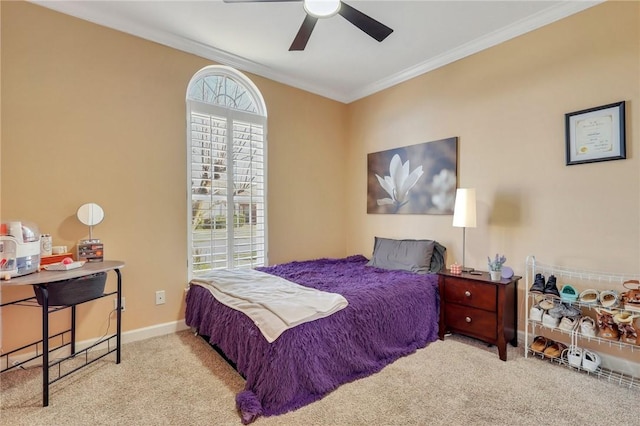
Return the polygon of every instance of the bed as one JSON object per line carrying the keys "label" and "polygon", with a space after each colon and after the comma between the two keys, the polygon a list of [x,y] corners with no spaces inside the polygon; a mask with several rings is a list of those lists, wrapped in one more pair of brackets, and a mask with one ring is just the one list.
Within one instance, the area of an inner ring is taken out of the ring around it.
{"label": "bed", "polygon": [[[337,259],[324,259],[294,262],[256,269],[311,288],[340,294],[348,300],[348,306],[327,317],[299,325],[282,333],[274,342],[268,343],[256,326],[245,314],[222,304],[201,286],[191,284],[187,297],[186,323],[201,335],[207,336],[210,344],[217,348],[246,380],[245,388],[236,397],[236,405],[244,424],[248,424],[260,416],[273,416],[297,409],[321,398],[342,384],[373,374],[399,358],[412,353],[438,338],[438,302],[437,275],[424,271],[420,273],[403,270],[384,269],[375,264],[375,252],[371,261],[360,255]],[[439,268],[443,265],[443,256],[433,256],[438,258],[435,266],[432,258],[427,260],[430,269]],[[439,255],[444,253],[444,248],[438,244],[433,252]]]}

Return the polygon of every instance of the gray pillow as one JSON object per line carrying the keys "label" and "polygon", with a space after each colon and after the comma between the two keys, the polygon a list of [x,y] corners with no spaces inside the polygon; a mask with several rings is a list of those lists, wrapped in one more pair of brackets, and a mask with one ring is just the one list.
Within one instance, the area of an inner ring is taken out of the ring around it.
{"label": "gray pillow", "polygon": [[375,237],[373,255],[367,265],[380,268],[394,270],[403,270],[421,273],[426,273],[430,272],[430,268],[432,256],[436,242],[432,240],[398,240]]}

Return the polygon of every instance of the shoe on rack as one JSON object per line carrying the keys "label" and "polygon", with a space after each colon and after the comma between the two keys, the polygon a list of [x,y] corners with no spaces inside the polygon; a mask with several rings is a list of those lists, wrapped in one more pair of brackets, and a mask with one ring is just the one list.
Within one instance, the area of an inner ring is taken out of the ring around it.
{"label": "shoe on rack", "polygon": [[529,316],[531,320],[539,322],[542,321],[542,317],[544,313],[544,309],[543,309],[538,305],[533,305],[530,309]]}
{"label": "shoe on rack", "polygon": [[613,317],[614,321],[617,325],[620,336],[620,341],[627,343],[634,344],[640,344],[640,340],[638,338],[638,332],[640,329],[640,327],[634,325],[635,319],[640,317],[640,314],[632,314],[631,312],[623,311],[618,313]]}
{"label": "shoe on rack", "polygon": [[623,303],[626,310],[636,312],[640,312],[640,280],[630,280],[623,283],[623,287],[627,290],[621,294],[621,303]]}
{"label": "shoe on rack", "polygon": [[556,302],[553,298],[545,297],[537,304],[544,310],[549,310],[555,307],[556,306]]}
{"label": "shoe on rack", "polygon": [[580,319],[580,330],[581,334],[587,337],[596,337],[596,324],[592,317],[585,316]]}
{"label": "shoe on rack", "polygon": [[598,337],[605,339],[617,341],[619,338],[619,334],[618,327],[613,318],[619,311],[612,309],[598,308],[594,308],[597,314],[596,321],[598,329]]}
{"label": "shoe on rack", "polygon": [[589,350],[585,350],[583,354],[582,364],[582,368],[587,371],[591,372],[595,372],[599,368],[601,363],[601,359],[599,355],[594,352]]}
{"label": "shoe on rack", "polygon": [[608,325],[604,325],[604,326],[599,328],[598,333],[598,337],[609,340],[618,341],[619,339],[619,331],[617,327],[617,325],[614,329],[614,327]]}
{"label": "shoe on rack", "polygon": [[555,342],[549,346],[545,349],[543,353],[545,357],[555,359],[560,357],[565,349],[567,349],[567,346],[559,342]]}
{"label": "shoe on rack", "polygon": [[543,293],[546,295],[558,298],[560,298],[560,294],[556,284],[556,278],[554,275],[550,275],[544,287]]}
{"label": "shoe on rack", "polygon": [[619,293],[614,290],[606,290],[601,292],[599,296],[600,304],[605,308],[612,308],[618,306],[619,302]]}
{"label": "shoe on rack", "polygon": [[562,330],[569,332],[573,331],[574,327],[578,324],[578,320],[579,319],[570,317],[564,316],[561,320],[559,324],[559,328]]}
{"label": "shoe on rack", "polygon": [[555,305],[551,308],[548,309],[548,313],[553,317],[558,318],[567,317],[576,318],[581,316],[581,311],[573,306],[562,303],[558,303],[556,298]]}
{"label": "shoe on rack", "polygon": [[549,327],[550,328],[554,328],[558,327],[560,321],[560,317],[554,317],[548,313],[548,311],[543,314],[542,321],[543,326]]}
{"label": "shoe on rack", "polygon": [[551,317],[559,319],[563,317],[564,315],[565,307],[562,303],[558,303],[556,300],[553,307],[547,310],[547,315],[548,313]]}
{"label": "shoe on rack", "polygon": [[579,319],[582,315],[582,314],[581,310],[577,308],[572,305],[568,305],[564,304],[564,308],[563,312],[564,316],[569,317],[576,319]]}
{"label": "shoe on rack", "polygon": [[625,311],[621,311],[615,314],[614,313],[613,319],[615,323],[619,324],[623,323],[627,323],[632,324],[634,319],[640,317],[640,314],[633,314],[630,312]]}
{"label": "shoe on rack", "polygon": [[593,289],[588,289],[579,294],[579,301],[584,304],[594,304],[598,302],[599,298],[599,293],[597,290]]}
{"label": "shoe on rack", "polygon": [[539,353],[543,353],[545,349],[549,346],[555,342],[543,336],[535,336],[534,340],[530,346],[530,349],[534,352]]}
{"label": "shoe on rack", "polygon": [[577,301],[578,297],[578,293],[577,291],[573,286],[569,285],[564,285],[560,291],[560,295],[561,299],[565,302],[573,302]]}
{"label": "shoe on rack", "polygon": [[573,367],[580,368],[583,362],[583,356],[584,352],[581,347],[574,346],[570,346],[566,353],[568,363]]}
{"label": "shoe on rack", "polygon": [[542,294],[544,292],[545,284],[545,279],[543,274],[537,273],[535,276],[534,282],[531,287],[529,291],[531,293],[538,293]]}

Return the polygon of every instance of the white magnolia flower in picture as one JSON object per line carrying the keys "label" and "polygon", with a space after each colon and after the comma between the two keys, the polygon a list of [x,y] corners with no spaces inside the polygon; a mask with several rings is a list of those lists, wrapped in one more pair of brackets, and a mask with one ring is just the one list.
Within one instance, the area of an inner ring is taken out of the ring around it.
{"label": "white magnolia flower in picture", "polygon": [[408,194],[423,174],[422,164],[410,172],[410,164],[408,160],[403,164],[398,154],[394,154],[390,163],[390,175],[383,178],[376,174],[376,176],[382,188],[388,193],[391,198],[384,198],[376,200],[378,205],[394,205],[396,211],[409,201]]}
{"label": "white magnolia flower in picture", "polygon": [[457,174],[457,136],[445,139],[413,145],[367,154],[367,213],[380,214],[452,214],[455,197]]}
{"label": "white magnolia flower in picture", "polygon": [[432,203],[441,211],[453,211],[455,200],[456,176],[452,170],[442,169],[438,174],[433,176],[432,181],[432,192],[433,194],[431,198]]}

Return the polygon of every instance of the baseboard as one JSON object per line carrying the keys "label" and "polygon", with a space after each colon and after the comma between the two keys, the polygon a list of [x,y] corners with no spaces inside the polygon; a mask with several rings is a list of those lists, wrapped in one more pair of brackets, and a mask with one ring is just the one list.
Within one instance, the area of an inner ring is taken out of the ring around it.
{"label": "baseboard", "polygon": [[189,328],[186,324],[184,318],[183,320],[161,324],[156,325],[134,330],[128,331],[122,333],[122,343],[129,343],[146,339],[178,332]]}
{"label": "baseboard", "polygon": [[[602,352],[598,352],[602,360],[602,366],[608,369],[637,378],[640,378],[640,363],[632,361],[633,360],[618,357]],[[518,346],[524,347],[525,338],[524,331],[520,330],[518,332]],[[530,341],[533,339],[530,336]],[[640,351],[640,346],[637,350]],[[597,350],[593,351],[597,353]],[[630,353],[632,352],[628,351],[626,352]]]}
{"label": "baseboard", "polygon": [[[122,332],[121,339],[121,343],[125,344],[178,332],[189,328],[183,319],[178,321],[165,323],[128,331]],[[17,355],[11,357],[11,364],[20,363],[35,356],[34,352]],[[92,345],[99,339],[93,338],[84,341],[76,342],[76,352],[83,350]],[[68,356],[70,353],[70,348],[68,346],[49,356],[54,358]],[[22,365],[26,367],[42,366],[42,358],[37,358]],[[107,348],[106,342],[96,346],[91,350],[99,350]],[[0,367],[4,368],[8,366],[3,365]]]}

